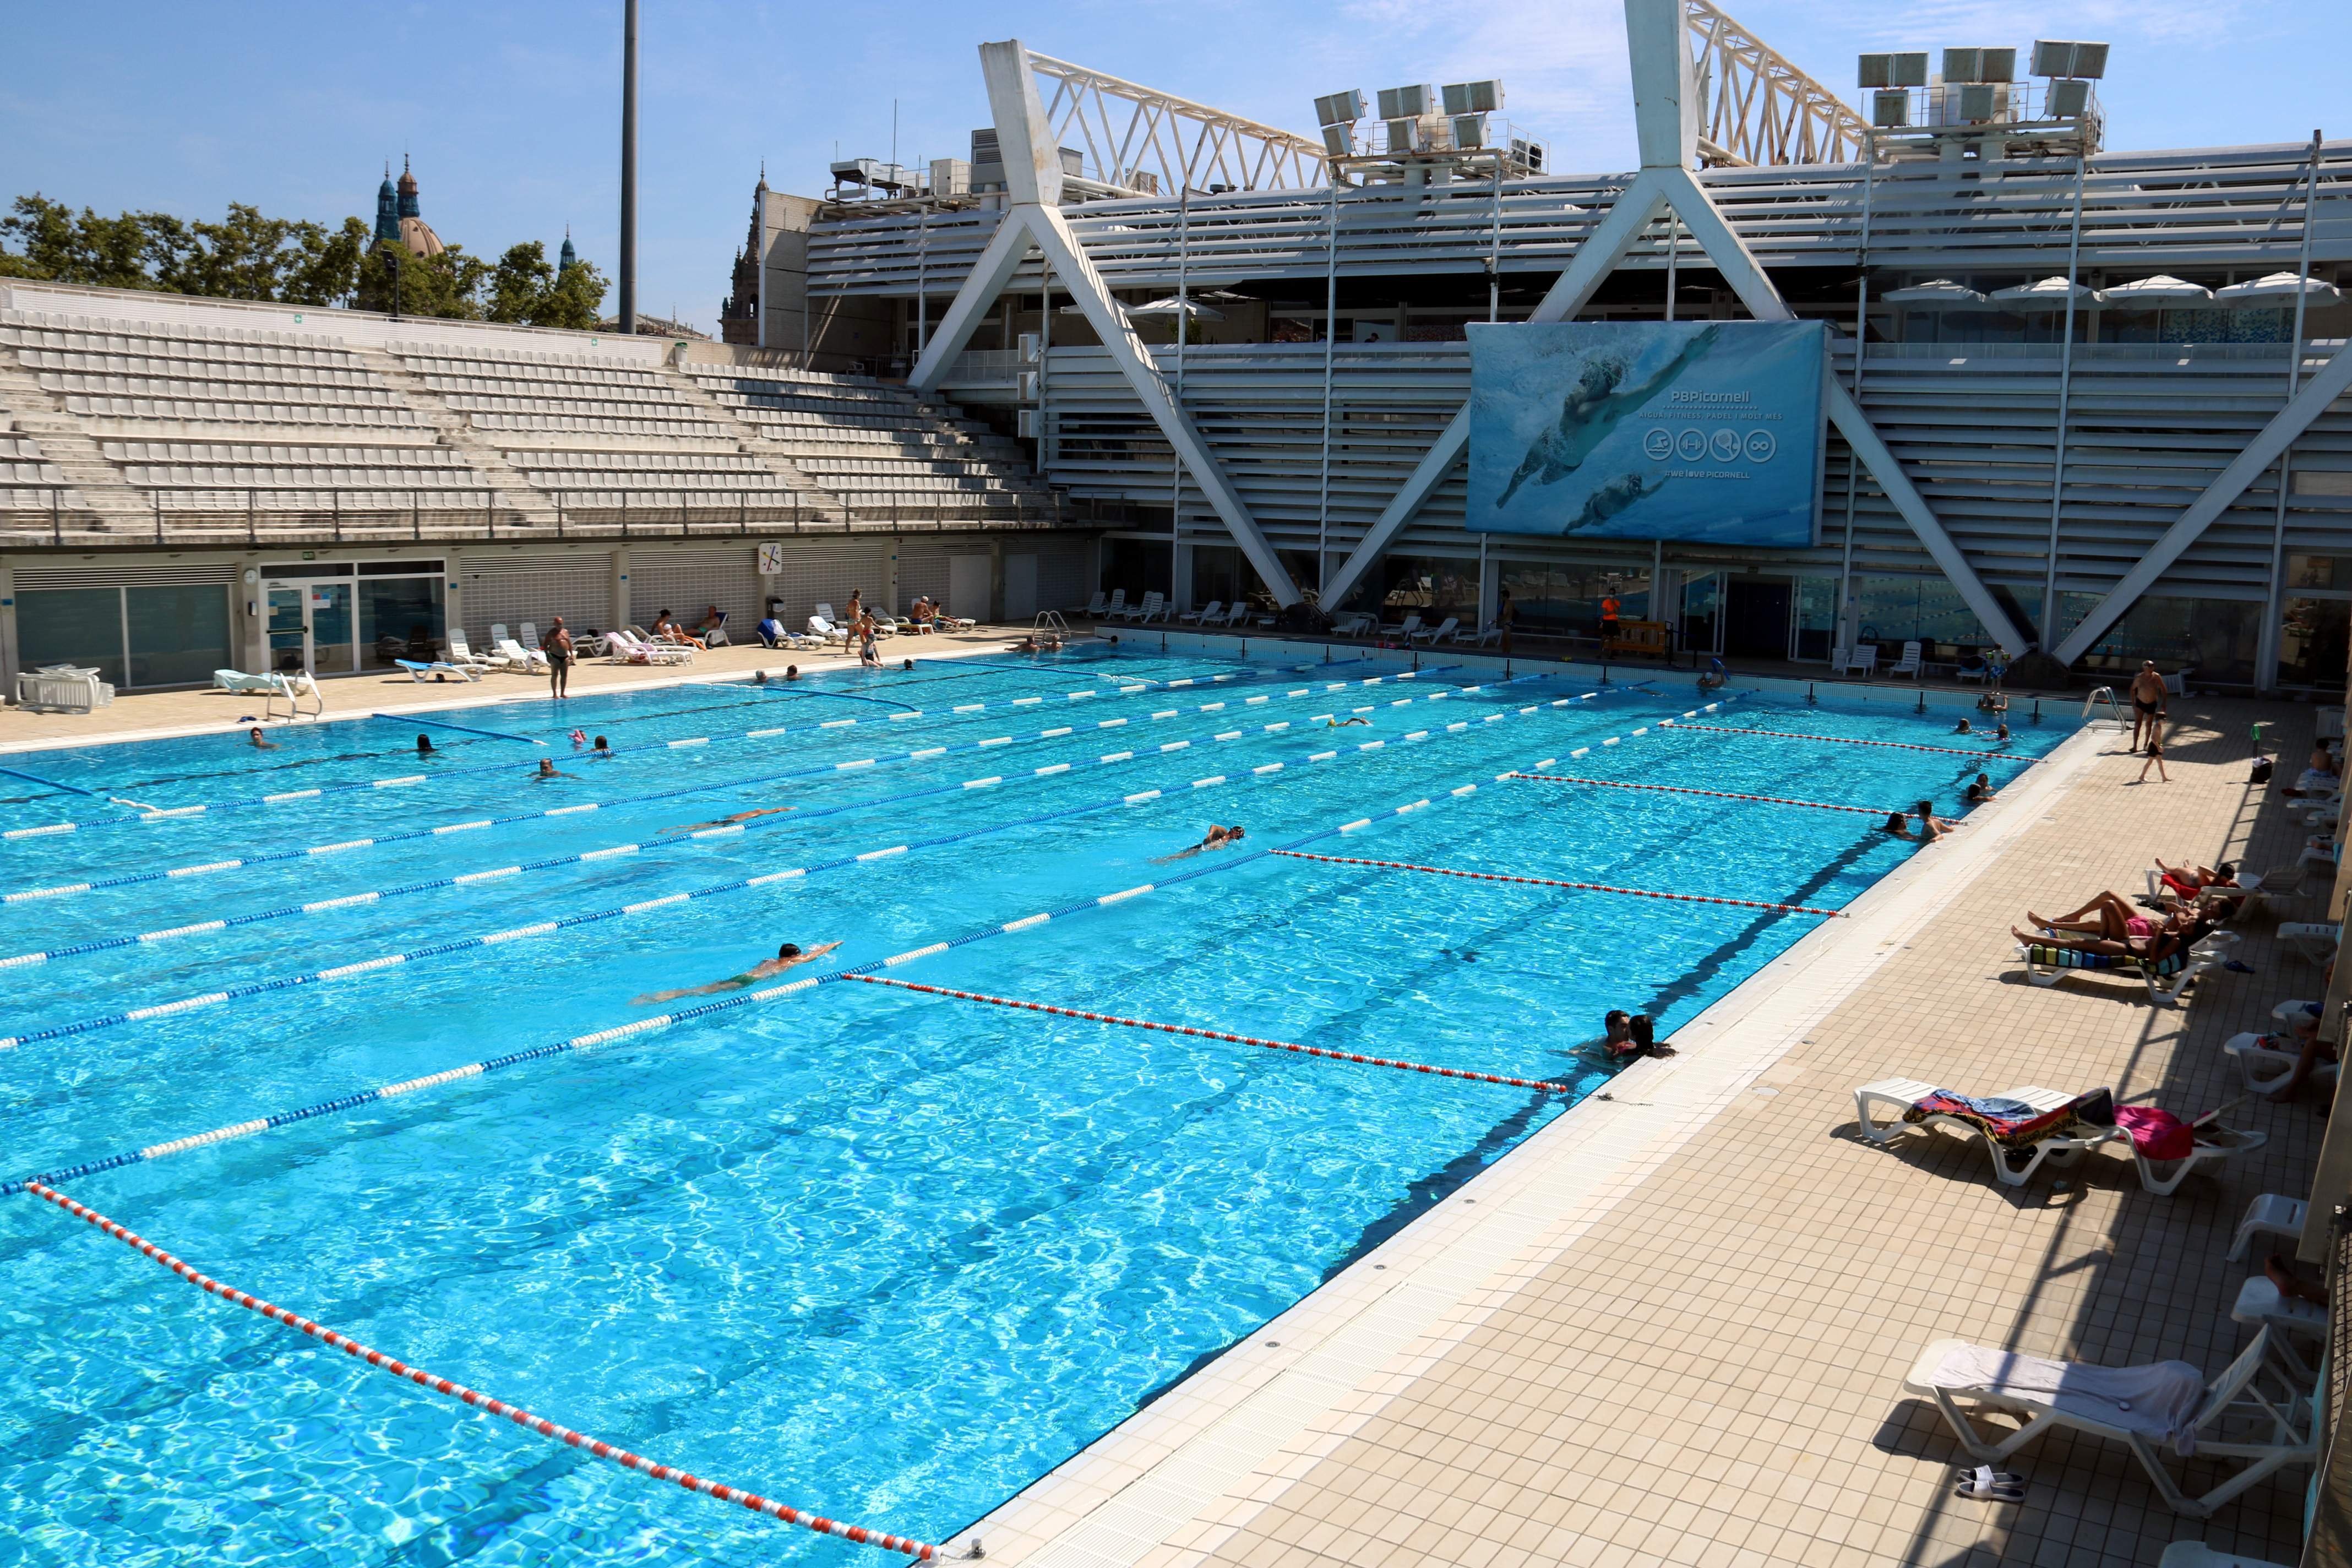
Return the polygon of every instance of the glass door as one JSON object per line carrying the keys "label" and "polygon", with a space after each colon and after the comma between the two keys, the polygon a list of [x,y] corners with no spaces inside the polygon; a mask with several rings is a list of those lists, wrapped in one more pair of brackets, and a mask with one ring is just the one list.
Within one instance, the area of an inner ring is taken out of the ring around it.
{"label": "glass door", "polygon": [[1789,658],[1800,661],[1823,661],[1829,658],[1833,639],[1837,609],[1838,578],[1826,576],[1799,576],[1795,581],[1796,603],[1791,623]]}
{"label": "glass door", "polygon": [[268,587],[267,633],[270,672],[308,672],[312,667],[308,620],[305,611],[305,591],[299,587],[275,585]]}

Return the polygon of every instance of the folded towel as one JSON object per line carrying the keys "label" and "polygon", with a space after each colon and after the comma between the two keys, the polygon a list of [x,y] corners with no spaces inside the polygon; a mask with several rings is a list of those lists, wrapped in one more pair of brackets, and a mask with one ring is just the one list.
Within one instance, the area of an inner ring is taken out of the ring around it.
{"label": "folded towel", "polygon": [[2115,1110],[2116,1122],[2129,1133],[2136,1151],[2146,1159],[2162,1161],[2183,1159],[2193,1153],[2195,1141],[2193,1126],[2160,1108],[2145,1106],[2121,1106]]}
{"label": "folded towel", "polygon": [[2171,1442],[2184,1458],[2194,1453],[2193,1422],[2206,1394],[2203,1375],[2194,1365],[2176,1360],[2127,1367],[2108,1367],[2027,1356],[1987,1347],[1960,1344],[1948,1352],[1930,1378],[1932,1384],[1957,1394],[2010,1394],[2103,1425]]}
{"label": "folded towel", "polygon": [[2002,1148],[2021,1148],[2053,1137],[2067,1136],[2075,1121],[2080,1100],[2071,1101],[2049,1111],[2039,1111],[2024,1102],[1996,1098],[1970,1098],[1939,1090],[1922,1099],[1904,1112],[1903,1120],[1915,1125],[1938,1116],[1958,1121],[1977,1130]]}

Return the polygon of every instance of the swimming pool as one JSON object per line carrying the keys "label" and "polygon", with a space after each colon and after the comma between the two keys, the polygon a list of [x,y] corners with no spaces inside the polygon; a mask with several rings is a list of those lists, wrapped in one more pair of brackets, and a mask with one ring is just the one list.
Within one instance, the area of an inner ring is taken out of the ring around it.
{"label": "swimming pool", "polygon": [[[542,701],[430,716],[549,744],[433,728],[438,757],[415,761],[413,721],[320,725],[260,752],[213,736],[12,758],[85,796],[9,789],[0,847],[0,957],[13,962],[0,1085],[9,1178],[123,1160],[56,1184],[205,1270],[404,1359],[643,1454],[845,1520],[936,1542],[991,1508],[1410,1220],[1606,1078],[1577,1047],[1612,1005],[1685,1021],[1822,921],[1749,904],[1836,909],[1911,852],[1863,815],[1678,791],[1717,791],[1886,810],[1926,796],[1951,814],[1980,764],[2002,784],[2064,737],[2058,722],[2024,730],[2003,762],[1936,716],[1744,693],[1705,713],[1686,683],[1599,688],[1561,670],[1508,681],[1425,656],[1423,671],[1127,653],[1049,663],[946,661],[762,690],[716,683],[573,700],[558,727]],[[880,1559],[660,1485],[431,1395],[209,1298],[30,1195],[0,1198],[0,1241],[17,1282],[0,1326],[0,1448],[16,1479],[0,1509],[34,1561],[99,1563],[298,1557],[311,1562]],[[1558,1092],[1412,1073],[848,981],[635,1005],[638,996],[737,974],[786,941],[844,946],[764,989],[854,968],[926,985],[1561,1086]],[[138,1152],[503,1056],[539,1052],[499,1069],[142,1161]],[[1234,821],[1242,847],[1154,863]],[[1562,881],[1750,901],[1706,904],[1551,885]],[[573,750],[569,724],[611,739],[611,758]],[[1491,882],[1402,866],[1548,879]]]}

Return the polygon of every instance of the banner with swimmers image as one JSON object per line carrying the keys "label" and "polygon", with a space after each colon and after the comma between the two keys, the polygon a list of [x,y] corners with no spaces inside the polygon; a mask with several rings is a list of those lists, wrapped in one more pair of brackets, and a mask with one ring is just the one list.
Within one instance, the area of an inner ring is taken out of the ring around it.
{"label": "banner with swimmers image", "polygon": [[1827,341],[1822,322],[1646,322],[1471,324],[1472,378],[1467,526],[1473,531],[1556,537],[1687,541],[1741,546],[1809,547],[1818,543]]}

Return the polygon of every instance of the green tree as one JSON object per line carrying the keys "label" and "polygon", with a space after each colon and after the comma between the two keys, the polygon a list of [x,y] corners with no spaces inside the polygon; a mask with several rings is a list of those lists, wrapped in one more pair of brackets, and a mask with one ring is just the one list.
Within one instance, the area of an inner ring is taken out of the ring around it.
{"label": "green tree", "polygon": [[357,216],[348,216],[338,230],[330,233],[318,226],[306,224],[299,238],[299,255],[291,260],[284,275],[278,297],[283,302],[326,307],[349,304],[356,291],[361,264],[371,238],[371,226]]}
{"label": "green tree", "polygon": [[610,286],[602,273],[592,264],[582,260],[562,272],[542,300],[531,323],[538,326],[582,331],[595,329],[602,302]]}
{"label": "green tree", "polygon": [[508,323],[535,323],[555,279],[555,270],[547,260],[542,242],[530,241],[513,245],[499,258],[489,277],[486,314],[488,321]]}
{"label": "green tree", "polygon": [[382,242],[369,251],[360,264],[353,304],[359,309],[389,313],[394,307],[394,268],[398,267],[398,309],[403,315],[452,319],[480,319],[478,297],[491,269],[488,264],[454,246],[436,255],[419,258],[394,242]]}

